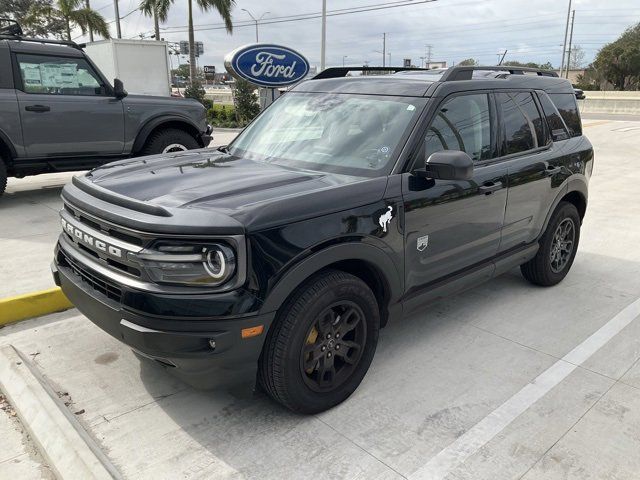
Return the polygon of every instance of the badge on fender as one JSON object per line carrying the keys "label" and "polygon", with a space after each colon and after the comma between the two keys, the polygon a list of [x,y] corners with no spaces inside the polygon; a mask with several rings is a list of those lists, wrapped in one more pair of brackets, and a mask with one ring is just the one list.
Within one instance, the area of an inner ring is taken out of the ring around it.
{"label": "badge on fender", "polygon": [[387,227],[391,221],[393,217],[392,216],[393,207],[392,206],[388,206],[388,210],[384,214],[380,216],[379,220],[379,224],[383,229],[384,232],[387,232]]}

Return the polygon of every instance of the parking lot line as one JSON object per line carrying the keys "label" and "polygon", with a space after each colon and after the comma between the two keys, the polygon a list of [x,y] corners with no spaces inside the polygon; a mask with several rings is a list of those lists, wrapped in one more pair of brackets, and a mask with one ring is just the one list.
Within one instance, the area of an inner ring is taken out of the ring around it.
{"label": "parking lot line", "polygon": [[409,480],[434,480],[443,479],[467,459],[473,455],[536,402],[561,382],[571,373],[640,315],[640,298],[638,298],[581,343],[492,412],[431,459],[410,476]]}

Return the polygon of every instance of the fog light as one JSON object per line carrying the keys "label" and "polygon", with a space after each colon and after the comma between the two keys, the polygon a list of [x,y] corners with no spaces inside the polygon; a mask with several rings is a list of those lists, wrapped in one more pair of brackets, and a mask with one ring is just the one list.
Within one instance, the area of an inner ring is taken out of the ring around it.
{"label": "fog light", "polygon": [[209,345],[213,351],[216,347],[216,341],[213,339],[209,339]]}

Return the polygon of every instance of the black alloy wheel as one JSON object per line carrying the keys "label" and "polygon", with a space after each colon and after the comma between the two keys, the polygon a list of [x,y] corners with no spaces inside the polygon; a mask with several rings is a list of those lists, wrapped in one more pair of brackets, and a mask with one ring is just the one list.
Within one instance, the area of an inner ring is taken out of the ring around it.
{"label": "black alloy wheel", "polygon": [[300,355],[300,365],[304,380],[308,387],[317,392],[329,391],[339,386],[350,377],[360,361],[366,340],[367,329],[363,311],[356,303],[349,301],[341,301],[331,305],[318,315],[310,328]]}

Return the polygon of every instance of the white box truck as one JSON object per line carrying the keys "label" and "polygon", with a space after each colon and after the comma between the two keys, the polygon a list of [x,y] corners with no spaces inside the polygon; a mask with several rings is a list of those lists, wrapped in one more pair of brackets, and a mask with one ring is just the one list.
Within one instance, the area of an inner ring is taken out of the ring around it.
{"label": "white box truck", "polygon": [[110,39],[86,44],[85,52],[111,82],[115,77],[123,81],[124,87],[129,93],[136,94],[166,96],[170,96],[170,77],[168,59],[168,47],[166,42],[145,40]]}

